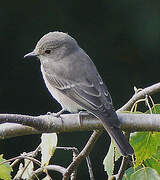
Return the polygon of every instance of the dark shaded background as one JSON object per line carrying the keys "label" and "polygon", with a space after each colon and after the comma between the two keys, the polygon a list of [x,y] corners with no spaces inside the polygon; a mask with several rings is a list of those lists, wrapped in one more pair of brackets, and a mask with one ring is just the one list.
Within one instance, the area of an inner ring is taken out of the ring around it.
{"label": "dark shaded background", "polygon": [[[35,115],[44,114],[49,111],[56,111],[60,110],[60,106],[52,99],[45,86],[41,75],[38,61],[34,59],[23,59],[24,55],[32,50],[41,36],[50,31],[60,31],[67,32],[77,40],[79,44],[88,54],[92,58],[98,69],[103,79],[108,86],[112,96],[115,108],[117,109],[125,103],[134,93],[133,86],[140,87],[145,87],[159,81],[160,51],[159,52],[160,42],[160,0],[150,0],[146,1],[142,0],[127,1],[127,0],[112,1],[104,0],[95,1],[87,0],[89,1],[72,0],[68,1],[50,0],[29,0],[25,1],[19,0],[10,1],[10,0],[1,1],[0,10],[0,50],[1,54],[0,83],[0,113],[17,113]],[[2,141],[0,147],[0,153],[4,153],[4,158],[10,158],[17,155],[22,152],[27,152],[33,150],[40,142],[40,135],[20,137]],[[105,179],[102,162],[104,157],[107,152],[110,140],[105,133],[99,140],[91,155],[95,175],[96,179]],[[59,135],[59,146],[75,146],[81,149],[88,139],[90,132],[65,133]],[[72,152],[67,152],[57,151],[54,161],[58,164],[66,166],[72,157]],[[79,178],[89,179],[86,163],[80,165]],[[159,98],[155,97],[155,102],[159,102]],[[58,175],[55,179],[61,179]]]}

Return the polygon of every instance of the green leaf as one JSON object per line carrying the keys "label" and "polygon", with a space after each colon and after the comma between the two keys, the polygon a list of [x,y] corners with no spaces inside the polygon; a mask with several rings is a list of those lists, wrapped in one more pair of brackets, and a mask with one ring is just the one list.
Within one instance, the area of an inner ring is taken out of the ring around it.
{"label": "green leaf", "polygon": [[[1,165],[0,166],[0,179],[7,180],[11,180],[11,172],[13,171],[9,164],[10,163],[5,163]],[[4,161],[6,159],[3,159],[3,154],[1,154],[0,157],[0,163]]]}
{"label": "green leaf", "polygon": [[115,144],[114,148],[115,147],[114,151],[115,155],[115,161],[117,161],[122,155],[118,149],[117,148]]}
{"label": "green leaf", "polygon": [[41,160],[42,166],[44,165],[48,165],[49,163],[50,158],[52,157],[55,151],[57,144],[57,134],[55,133],[44,133],[43,135],[42,133],[41,140],[41,153],[42,155]]}
{"label": "green leaf", "polygon": [[160,174],[160,147],[158,147],[158,149],[157,153],[152,156],[151,158],[146,160],[144,164],[146,165],[144,166],[150,167],[154,169]]}
{"label": "green leaf", "polygon": [[130,180],[131,179],[131,175],[137,171],[138,170],[142,168],[141,166],[137,167],[136,169],[132,167],[131,167],[125,171],[124,175],[123,176],[122,180]]}
{"label": "green leaf", "polygon": [[138,170],[130,176],[130,180],[160,180],[160,177],[156,170],[153,169],[148,167],[143,167],[145,168],[142,168]]}
{"label": "green leaf", "polygon": [[157,153],[158,146],[160,145],[160,133],[158,132],[136,132],[138,133],[133,133],[131,137],[130,142],[133,147],[135,151],[136,159],[136,163],[135,167],[137,167],[142,164],[142,162],[146,160],[146,159],[150,159],[152,156],[153,155]]}
{"label": "green leaf", "polygon": [[108,175],[108,176],[112,176],[113,175],[114,165],[114,146],[112,142],[111,142],[109,150],[103,162],[104,168]]}
{"label": "green leaf", "polygon": [[[155,114],[160,114],[160,104],[156,104],[150,109],[152,109],[152,113]],[[150,114],[150,110],[148,110],[144,113],[149,114]]]}
{"label": "green leaf", "polygon": [[132,166],[131,168],[127,169],[124,174],[122,180],[130,180],[130,176],[135,172],[135,170]]}
{"label": "green leaf", "polygon": [[123,180],[160,180],[160,177],[156,171],[157,170],[151,169],[153,168],[143,167],[144,168],[139,167],[136,169],[135,169],[132,167],[126,170],[124,175],[122,179]]}

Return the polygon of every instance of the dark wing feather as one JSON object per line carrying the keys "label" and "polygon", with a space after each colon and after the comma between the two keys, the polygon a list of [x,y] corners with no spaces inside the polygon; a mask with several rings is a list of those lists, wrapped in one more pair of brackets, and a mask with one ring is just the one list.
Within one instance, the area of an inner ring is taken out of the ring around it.
{"label": "dark wing feather", "polygon": [[[48,73],[45,73],[46,77],[50,84],[59,90],[65,95],[74,101],[85,109],[89,111],[94,114],[102,114],[102,116],[108,116],[114,112],[113,107],[111,99],[106,86],[98,80],[99,81],[96,82],[100,84],[94,84],[94,80],[93,82],[91,82],[88,80],[87,79],[81,83],[82,82],[75,82],[64,79],[60,79],[60,78]],[[112,121],[107,123],[111,123],[111,124],[119,127],[119,121],[117,121],[117,118],[110,120]]]}
{"label": "dark wing feather", "polygon": [[100,100],[101,94],[100,92],[96,90],[93,84],[84,83],[82,84],[64,80],[56,77],[56,76],[47,73],[45,74],[47,79],[50,84],[59,90],[64,94],[70,98],[74,101],[81,105],[81,101],[83,101],[84,104],[89,105],[92,107],[90,108],[96,109],[102,106],[102,104]]}

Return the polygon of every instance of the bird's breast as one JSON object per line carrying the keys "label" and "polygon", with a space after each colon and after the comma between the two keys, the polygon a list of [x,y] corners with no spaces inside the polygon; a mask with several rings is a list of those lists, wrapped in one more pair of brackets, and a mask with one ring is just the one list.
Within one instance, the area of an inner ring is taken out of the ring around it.
{"label": "bird's breast", "polygon": [[43,77],[43,78],[45,82],[46,86],[54,99],[62,106],[62,108],[70,112],[78,112],[80,110],[85,109],[83,108],[72,100],[65,95],[59,90],[49,83],[45,75],[45,71],[44,70],[43,65],[41,65],[41,70]]}

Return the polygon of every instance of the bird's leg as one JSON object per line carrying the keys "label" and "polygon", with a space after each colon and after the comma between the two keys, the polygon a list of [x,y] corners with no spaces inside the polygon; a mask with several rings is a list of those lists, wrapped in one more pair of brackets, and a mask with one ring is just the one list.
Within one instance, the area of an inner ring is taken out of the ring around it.
{"label": "bird's leg", "polygon": [[55,117],[59,118],[60,117],[61,119],[60,115],[64,113],[63,112],[67,111],[66,110],[62,108],[59,112],[55,113],[47,112],[47,115],[53,115]]}
{"label": "bird's leg", "polygon": [[82,118],[83,120],[82,116],[84,115],[88,115],[88,112],[85,110],[81,110],[78,112],[79,116],[79,121],[81,126],[82,124]]}
{"label": "bird's leg", "polygon": [[59,112],[55,113],[55,117],[60,117],[60,115],[64,113],[66,110],[65,109],[61,109]]}

